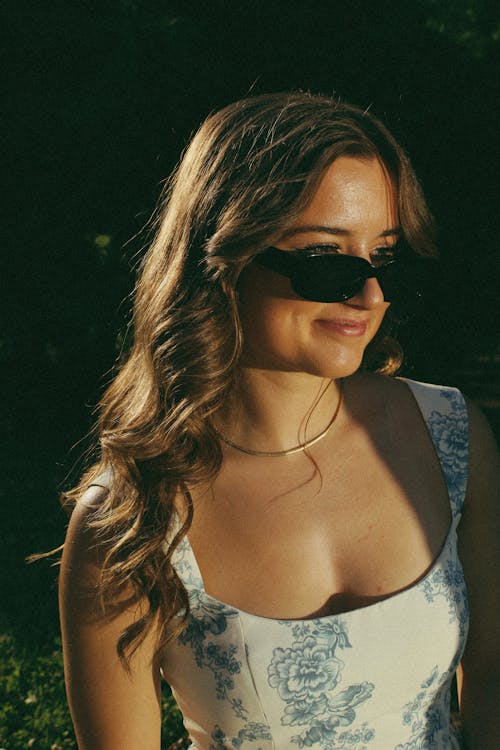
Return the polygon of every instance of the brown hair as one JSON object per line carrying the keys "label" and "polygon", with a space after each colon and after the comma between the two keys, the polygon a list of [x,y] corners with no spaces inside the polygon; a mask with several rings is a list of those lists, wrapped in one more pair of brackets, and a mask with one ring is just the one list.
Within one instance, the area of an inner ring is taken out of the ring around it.
{"label": "brown hair", "polygon": [[[149,600],[149,612],[123,633],[116,648],[126,663],[155,617],[161,622],[160,645],[182,627],[182,616],[188,612],[188,597],[171,563],[172,552],[189,527],[192,515],[191,500],[185,486],[212,480],[221,466],[221,448],[210,420],[231,393],[242,345],[242,335],[238,316],[236,284],[241,271],[256,253],[279,239],[309,201],[325,169],[342,154],[379,158],[397,188],[400,222],[405,239],[417,254],[433,255],[432,221],[408,158],[389,132],[371,113],[324,96],[301,93],[276,93],[249,98],[235,103],[210,116],[199,129],[167,185],[154,221],[156,235],[139,269],[133,319],[134,341],[127,360],[102,398],[98,425],[100,457],[75,488],[65,497],[73,505],[106,468],[112,472],[107,495],[90,522],[99,532],[105,552],[101,582],[102,599],[110,602],[126,586],[133,586],[137,596]],[[398,355],[382,331],[367,352],[365,367],[391,373],[397,365]],[[184,502],[183,523],[178,522],[175,503]]]}

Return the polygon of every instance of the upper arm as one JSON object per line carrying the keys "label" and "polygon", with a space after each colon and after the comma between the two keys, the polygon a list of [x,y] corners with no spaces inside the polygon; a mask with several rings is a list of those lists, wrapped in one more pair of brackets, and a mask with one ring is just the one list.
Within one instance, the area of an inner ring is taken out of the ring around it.
{"label": "upper arm", "polygon": [[470,612],[470,623],[468,640],[462,663],[462,674],[465,685],[476,692],[493,684],[500,686],[500,461],[494,437],[485,417],[474,405],[469,404],[470,446],[468,487],[461,521],[459,527],[459,550],[467,586]]}
{"label": "upper arm", "polygon": [[61,565],[60,584],[60,611],[67,693],[79,750],[137,750],[160,750],[160,675],[155,653],[156,645],[154,627],[149,631],[145,639],[131,659],[129,673],[120,661],[116,648],[120,633],[137,618],[144,604],[133,599],[117,602],[117,616],[103,618],[95,592],[99,574],[99,558],[95,543],[95,534],[87,523],[92,507],[105,490],[93,487],[84,496],[73,512],[68,529]]}

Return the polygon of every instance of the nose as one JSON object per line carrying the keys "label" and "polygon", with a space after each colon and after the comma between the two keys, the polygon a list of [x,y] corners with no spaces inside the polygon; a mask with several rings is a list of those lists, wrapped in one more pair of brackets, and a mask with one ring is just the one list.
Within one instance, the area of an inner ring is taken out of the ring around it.
{"label": "nose", "polygon": [[377,278],[368,278],[365,282],[361,290],[354,296],[347,300],[346,304],[357,307],[369,310],[375,309],[381,305],[385,304],[384,295]]}

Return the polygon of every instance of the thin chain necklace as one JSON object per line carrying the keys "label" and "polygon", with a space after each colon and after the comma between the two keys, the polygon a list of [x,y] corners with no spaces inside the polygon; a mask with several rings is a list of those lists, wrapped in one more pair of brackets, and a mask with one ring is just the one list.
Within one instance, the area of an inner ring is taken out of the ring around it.
{"label": "thin chain necklace", "polygon": [[339,379],[339,395],[337,404],[333,415],[330,421],[324,430],[314,437],[307,441],[289,449],[269,452],[249,449],[241,446],[233,442],[220,433],[216,428],[215,431],[221,440],[230,447],[248,455],[263,457],[279,457],[291,455],[303,451],[320,441],[330,430],[337,418],[343,401],[343,380]]}

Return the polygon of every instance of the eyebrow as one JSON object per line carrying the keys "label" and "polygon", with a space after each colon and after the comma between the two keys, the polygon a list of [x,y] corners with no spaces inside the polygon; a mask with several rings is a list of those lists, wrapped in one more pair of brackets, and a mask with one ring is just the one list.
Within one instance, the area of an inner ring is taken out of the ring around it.
{"label": "eyebrow", "polygon": [[[352,231],[346,229],[321,225],[302,225],[304,226],[294,227],[286,230],[282,237],[282,240],[297,234],[313,232],[324,233],[339,236],[348,236],[352,234]],[[380,233],[379,237],[397,236],[401,235],[401,227],[393,227]]]}

